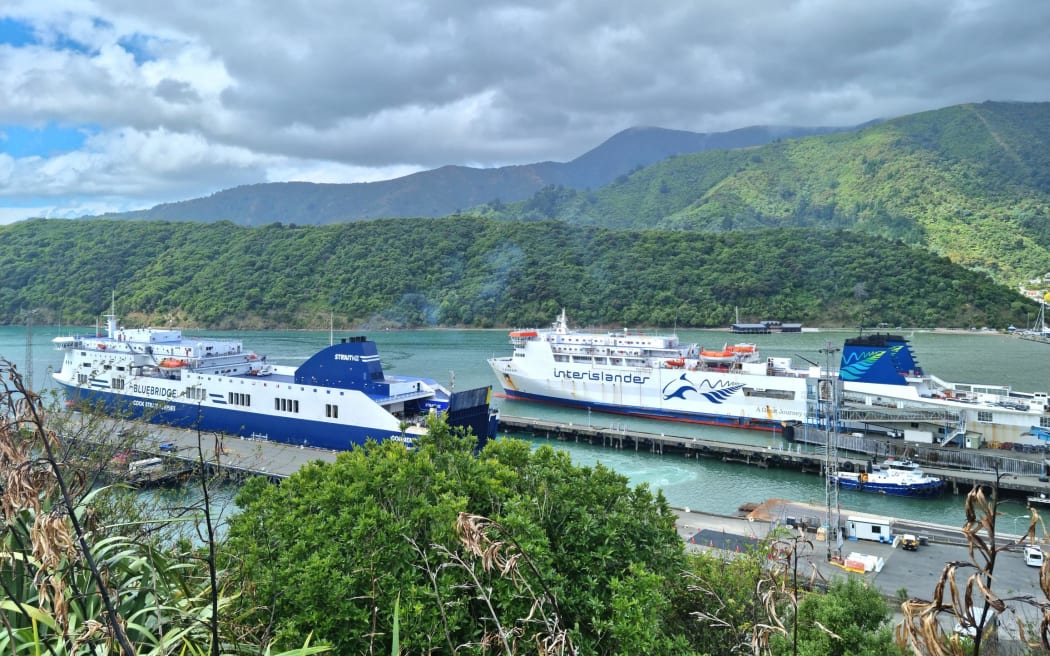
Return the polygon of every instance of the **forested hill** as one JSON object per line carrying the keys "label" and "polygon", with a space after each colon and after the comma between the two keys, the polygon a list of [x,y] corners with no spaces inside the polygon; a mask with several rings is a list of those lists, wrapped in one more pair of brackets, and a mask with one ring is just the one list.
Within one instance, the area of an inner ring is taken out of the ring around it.
{"label": "forested hill", "polygon": [[728,327],[738,307],[741,320],[779,319],[812,325],[947,327],[1022,325],[1034,306],[1013,291],[927,252],[869,235],[817,229],[776,229],[721,234],[616,230],[554,222],[501,222],[480,218],[454,217],[427,221],[396,219],[328,226],[289,227],[278,223],[250,229],[225,223],[33,220],[0,227],[0,322],[21,323],[28,310],[36,323],[93,324],[96,315],[108,310],[114,293],[122,323],[226,328],[327,327],[331,311],[340,327],[451,326],[546,326],[563,306],[581,325],[632,326]]}
{"label": "forested hill", "polygon": [[227,219],[242,226],[278,222],[301,225],[346,222],[376,216],[430,217],[462,212],[511,221],[556,220],[617,228],[719,232],[789,226],[838,228],[897,239],[922,247],[1009,285],[1050,272],[1050,103],[987,102],[952,107],[893,119],[854,130],[793,139],[776,139],[805,133],[758,128],[708,135],[649,128],[625,131],[569,164],[548,163],[486,170],[451,166],[385,182],[356,185],[271,184],[242,187],[121,217],[197,221]]}
{"label": "forested hill", "polygon": [[618,177],[677,154],[755,146],[780,139],[833,132],[850,128],[757,126],[719,133],[700,133],[651,127],[627,129],[568,163],[548,162],[487,169],[447,166],[386,181],[350,184],[317,184],[301,182],[254,184],[221,191],[207,197],[160,205],[146,210],[111,215],[107,218],[210,222],[225,219],[240,225],[261,225],[278,222],[306,225],[319,225],[385,217],[441,217],[483,204],[524,200],[548,185],[579,189],[597,188],[612,182]]}
{"label": "forested hill", "polygon": [[784,226],[824,226],[895,238],[927,248],[971,269],[985,271],[1001,282],[1015,283],[1050,272],[1050,103],[986,103],[960,106],[898,118],[852,132],[778,142],[748,150],[716,151],[678,156],[656,164],[591,193],[550,187],[523,203],[485,209],[487,215],[511,220],[556,218],[578,224],[714,232]]}

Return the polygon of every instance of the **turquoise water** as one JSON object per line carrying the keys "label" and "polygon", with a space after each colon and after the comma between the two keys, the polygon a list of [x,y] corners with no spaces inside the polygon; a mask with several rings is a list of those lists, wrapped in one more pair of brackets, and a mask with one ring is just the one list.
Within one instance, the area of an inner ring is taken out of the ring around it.
{"label": "turquoise water", "polygon": [[[778,470],[763,470],[732,463],[616,450],[533,438],[535,444],[549,444],[568,451],[579,465],[603,464],[626,476],[631,482],[662,490],[672,505],[703,511],[732,514],[744,503],[779,498],[825,506],[825,488],[822,479],[814,475]],[[989,333],[906,332],[924,370],[947,380],[1006,384],[1023,391],[1047,391],[1050,387],[1047,377],[1050,345]],[[463,390],[488,384],[499,390],[496,379],[485,359],[510,353],[505,330],[340,331],[335,338],[362,333],[376,341],[387,372],[427,376],[444,385]],[[495,403],[504,414],[597,426],[641,430],[656,433],[783,447],[778,438],[768,433],[628,418],[496,398]],[[765,355],[801,358],[824,364],[821,348],[841,348],[843,339],[856,333],[831,331],[784,335],[739,336],[720,331],[679,331],[682,341],[718,346],[727,342],[754,341]],[[843,491],[839,498],[843,509],[955,525],[963,522],[962,497],[946,496],[936,500],[903,499]],[[298,364],[329,342],[329,331],[258,331],[242,333],[186,331],[195,334],[241,338],[246,347],[282,364]],[[50,340],[71,330],[34,326],[31,340],[33,385],[37,389],[50,387],[50,371],[60,366],[60,354],[52,349]],[[25,372],[27,334],[24,327],[1,327],[0,332],[0,355]],[[1015,515],[1008,513],[1002,520],[1012,522]]]}

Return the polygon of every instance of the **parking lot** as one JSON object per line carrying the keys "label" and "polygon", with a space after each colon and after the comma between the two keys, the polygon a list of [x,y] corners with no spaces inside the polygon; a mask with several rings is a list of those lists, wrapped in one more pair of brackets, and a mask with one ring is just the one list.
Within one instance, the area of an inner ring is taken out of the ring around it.
{"label": "parking lot", "polygon": [[[966,590],[966,579],[978,571],[959,535],[949,543],[938,536],[939,531],[930,531],[921,545],[913,551],[895,547],[893,543],[864,540],[844,540],[840,550],[837,544],[817,540],[814,533],[803,531],[806,539],[798,542],[799,572],[808,579],[813,571],[819,572],[819,578],[828,581],[841,577],[858,577],[876,587],[891,604],[909,598],[931,600],[944,572],[954,564],[956,589]],[[991,589],[1013,609],[998,617],[998,632],[1001,646],[1016,641],[1018,622],[1024,623],[1029,636],[1039,625],[1043,614],[1037,604],[1049,602],[1039,586],[1039,567],[1027,564],[1022,545],[1011,545],[996,553]],[[679,509],[679,533],[691,549],[720,549],[733,553],[754,547],[770,534],[771,523],[753,518],[709,515]],[[882,563],[878,571],[855,572],[830,562],[829,557],[841,554],[844,558],[853,553],[864,554]],[[941,622],[947,632],[953,629],[957,619],[947,613],[942,613]],[[944,585],[942,603],[951,604],[950,585]],[[798,509],[799,516],[805,516],[805,509]],[[1000,539],[1000,546],[1009,542]]]}

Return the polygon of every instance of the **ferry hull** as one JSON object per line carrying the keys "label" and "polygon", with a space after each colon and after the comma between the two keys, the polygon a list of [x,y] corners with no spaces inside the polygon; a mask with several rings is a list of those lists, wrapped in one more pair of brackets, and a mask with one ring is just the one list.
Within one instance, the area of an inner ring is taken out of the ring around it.
{"label": "ferry hull", "polygon": [[364,443],[370,438],[377,441],[390,440],[402,441],[411,444],[411,436],[402,435],[399,431],[375,427],[341,425],[327,422],[269,415],[212,407],[196,403],[121,395],[62,384],[68,403],[98,407],[115,416],[149,421],[156,424],[223,434],[248,439],[266,440],[293,445],[333,450],[347,450]]}
{"label": "ferry hull", "polygon": [[514,390],[505,390],[503,397],[514,400],[536,402],[558,406],[592,410],[598,412],[651,419],[736,428],[770,431],[783,431],[786,424],[794,424],[799,420],[777,419],[765,417],[757,417],[737,416],[650,407],[615,405],[576,399],[569,399],[522,392]]}
{"label": "ferry hull", "polygon": [[943,483],[939,481],[919,484],[908,484],[873,482],[862,482],[854,478],[845,478],[841,477],[836,481],[841,489],[896,496],[925,498],[939,496],[943,490]]}

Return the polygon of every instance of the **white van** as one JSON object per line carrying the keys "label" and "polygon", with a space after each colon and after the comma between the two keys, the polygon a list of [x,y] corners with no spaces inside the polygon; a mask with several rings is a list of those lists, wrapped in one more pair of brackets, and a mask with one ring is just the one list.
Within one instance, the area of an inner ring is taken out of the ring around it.
{"label": "white van", "polygon": [[1044,560],[1044,554],[1040,547],[1033,545],[1029,545],[1024,547],[1024,558],[1026,565],[1036,567],[1041,567]]}

